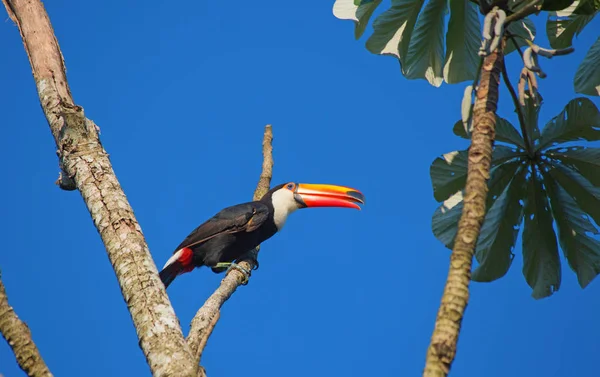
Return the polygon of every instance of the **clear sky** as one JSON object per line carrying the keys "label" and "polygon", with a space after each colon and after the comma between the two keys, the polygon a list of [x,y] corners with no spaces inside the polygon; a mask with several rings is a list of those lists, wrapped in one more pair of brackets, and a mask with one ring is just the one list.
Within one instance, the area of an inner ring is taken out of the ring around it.
{"label": "clear sky", "polygon": [[[202,359],[209,376],[373,376],[419,376],[447,274],[449,252],[431,233],[430,221],[435,206],[428,169],[435,156],[469,145],[452,134],[465,84],[434,89],[425,80],[409,81],[402,77],[396,59],[371,55],[353,36],[353,24],[333,17],[331,1],[302,3],[270,0],[257,2],[157,1],[59,1],[45,2],[65,58],[74,99],[101,128],[101,138],[144,232],[157,265],[162,266],[177,244],[195,227],[223,207],[251,199],[260,171],[263,126],[273,123],[275,166],[273,184],[289,181],[340,184],[359,188],[368,198],[362,212],[348,209],[305,209],[292,215],[282,232],[263,245],[258,272],[227,303]],[[79,194],[59,190],[54,184],[58,171],[54,143],[40,107],[30,69],[17,29],[2,10],[0,76],[3,135],[0,139],[3,183],[0,188],[2,250],[0,266],[11,304],[30,327],[45,360],[56,376],[142,376],[150,375],[105,250]],[[458,377],[551,376],[597,377],[600,281],[595,281],[582,291],[563,258],[563,287],[551,298],[535,302],[521,272],[520,239],[515,264],[504,279],[490,284],[474,283],[452,375]],[[575,68],[597,35],[600,25],[597,18],[576,41],[577,53],[541,63],[550,77],[540,83],[545,103],[540,117],[546,122],[574,97],[572,82]],[[176,280],[168,291],[186,334],[193,315],[223,277],[202,268]],[[6,377],[23,376],[8,346],[0,340],[0,372]],[[500,115],[517,122],[506,91],[501,92]],[[513,82],[519,70],[516,53],[509,58]],[[545,42],[543,15],[535,22]]]}

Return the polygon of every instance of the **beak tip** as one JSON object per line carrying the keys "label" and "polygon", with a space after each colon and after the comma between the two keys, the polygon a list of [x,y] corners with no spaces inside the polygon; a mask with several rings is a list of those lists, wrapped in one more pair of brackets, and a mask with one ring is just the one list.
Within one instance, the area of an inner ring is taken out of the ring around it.
{"label": "beak tip", "polygon": [[346,194],[350,197],[354,199],[355,199],[362,204],[365,204],[365,195],[360,192],[356,190],[348,190]]}

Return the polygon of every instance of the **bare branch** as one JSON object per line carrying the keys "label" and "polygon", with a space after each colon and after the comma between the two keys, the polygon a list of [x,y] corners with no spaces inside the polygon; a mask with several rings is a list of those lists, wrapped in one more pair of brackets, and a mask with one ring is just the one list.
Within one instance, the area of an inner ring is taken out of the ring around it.
{"label": "bare branch", "polygon": [[[201,358],[203,350],[220,316],[220,309],[223,305],[243,282],[245,278],[243,274],[238,270],[232,269],[221,282],[221,284],[198,311],[192,320],[190,331],[187,338],[188,344],[198,363]],[[271,124],[265,127],[263,142],[263,162],[262,171],[253,199],[258,200],[268,192],[272,176],[273,165],[272,148],[272,142],[273,138]],[[255,268],[255,262],[260,247],[259,245],[248,258],[237,263],[248,272]]]}
{"label": "bare branch", "polygon": [[19,319],[17,315],[9,304],[4,285],[0,279],[0,332],[13,351],[20,367],[29,377],[51,377],[53,376],[41,356],[34,342],[33,342],[31,333],[27,325]]}
{"label": "bare branch", "polygon": [[76,187],[80,192],[106,248],[108,256],[116,274],[125,301],[131,314],[141,347],[154,376],[196,376],[201,373],[190,352],[177,319],[148,248],[140,227],[112,168],[110,160],[99,139],[97,126],[85,117],[83,109],[74,103],[67,81],[63,57],[46,11],[39,0],[2,0],[10,17],[18,27],[31,65],[35,82],[43,110],[55,140],[62,172],[59,184],[66,189]]}

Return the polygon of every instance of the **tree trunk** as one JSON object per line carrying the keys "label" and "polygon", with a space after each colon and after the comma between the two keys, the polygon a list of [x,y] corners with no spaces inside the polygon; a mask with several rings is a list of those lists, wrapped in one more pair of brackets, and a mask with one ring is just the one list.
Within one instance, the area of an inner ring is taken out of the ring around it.
{"label": "tree trunk", "polygon": [[14,352],[15,356],[20,367],[29,377],[51,377],[53,376],[46,365],[32,339],[31,333],[27,325],[19,319],[13,309],[9,304],[4,285],[0,279],[0,332]]}
{"label": "tree trunk", "polygon": [[468,156],[468,172],[465,190],[464,205],[450,260],[450,268],[430,344],[428,348],[423,377],[444,377],[448,374],[455,356],[461,324],[469,297],[469,286],[471,274],[472,259],[479,234],[486,212],[485,208],[487,193],[487,180],[489,179],[493,145],[495,136],[496,114],[499,92],[499,82],[502,69],[504,41],[497,49],[485,58],[481,71],[481,78],[473,110],[473,131]]}
{"label": "tree trunk", "polygon": [[10,17],[18,25],[32,69],[42,107],[56,143],[62,172],[58,182],[61,188],[68,190],[79,190],[103,241],[136,329],[140,345],[154,376],[197,376],[200,371],[187,345],[176,316],[159,276],[140,227],[112,168],[110,160],[99,139],[97,127],[91,120],[85,118],[83,109],[74,103],[67,81],[63,58],[46,11],[39,0],[2,0]]}

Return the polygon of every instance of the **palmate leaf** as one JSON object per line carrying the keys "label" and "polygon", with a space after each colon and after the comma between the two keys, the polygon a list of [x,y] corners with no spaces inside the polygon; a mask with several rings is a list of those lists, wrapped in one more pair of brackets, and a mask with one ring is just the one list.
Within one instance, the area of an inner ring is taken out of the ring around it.
{"label": "palmate leaf", "polygon": [[[519,133],[516,129],[510,122],[503,118],[496,116],[496,135],[495,140],[498,142],[503,142],[515,145],[525,150],[525,144],[523,139]],[[470,139],[470,136],[466,133],[463,125],[462,120],[458,120],[453,127],[453,131],[456,135],[465,139]]]}
{"label": "palmate leaf", "polygon": [[[570,266],[576,273],[581,286],[585,288],[600,272],[600,242],[587,233],[600,234],[588,216],[600,225],[600,148],[573,146],[548,148],[552,145],[580,140],[600,140],[600,113],[594,104],[586,98],[576,98],[568,103],[562,112],[548,123],[540,134],[537,121],[541,105],[529,98],[524,109],[525,129],[536,146],[536,155],[530,156],[523,151],[523,140],[510,122],[498,120],[498,140],[515,145],[515,148],[495,146],[486,205],[487,210],[475,250],[475,256],[480,265],[472,274],[473,281],[491,281],[502,277],[508,270],[512,262],[512,253],[520,225],[524,218],[523,235],[523,273],[532,290],[532,296],[537,299],[549,296],[561,287],[561,267],[557,249],[559,243]],[[462,214],[464,189],[467,168],[466,151],[462,151],[461,164],[453,163],[441,157],[432,164],[431,174],[436,200],[445,200],[432,216],[432,229],[435,236],[448,248],[452,248]],[[460,120],[454,127],[455,134],[468,139]],[[504,158],[497,156],[503,149],[507,151]],[[556,222],[557,232],[552,227]]]}
{"label": "palmate leaf", "polygon": [[[375,54],[392,55],[400,60],[402,72],[409,79],[426,79],[432,85],[438,87],[444,80],[449,83],[460,82],[474,78],[479,60],[477,53],[480,43],[480,24],[477,7],[468,0],[428,0],[424,7],[425,0],[392,0],[391,7],[376,18],[373,24],[374,31],[367,41],[366,46],[369,51]],[[333,12],[339,18],[356,20],[357,16],[350,16],[351,12]],[[451,26],[446,32],[445,21],[449,3],[451,12],[450,19]],[[444,33],[446,33],[447,52],[444,49]],[[339,2],[348,3],[349,0],[337,0],[336,5],[340,8]]]}
{"label": "palmate leaf", "polygon": [[[452,248],[462,210],[463,204],[462,188],[465,184],[464,179],[462,185],[458,191],[448,197],[435,211],[432,218],[432,230],[435,236],[448,248]],[[491,176],[488,184],[489,188],[486,205],[486,208],[491,208],[513,178],[516,171],[523,162],[519,159],[499,164],[491,170]]]}
{"label": "palmate leaf", "polygon": [[450,0],[450,19],[446,36],[446,53],[443,72],[444,79],[447,83],[452,84],[474,79],[478,65],[478,51],[480,44],[480,25],[478,7],[468,0]]}
{"label": "palmate leaf", "polygon": [[358,0],[358,5],[356,0],[336,0],[333,7],[333,12],[334,16],[340,19],[345,19],[355,21],[355,39],[359,39],[361,37],[365,30],[370,18],[375,10],[382,0]]}
{"label": "palmate leaf", "polygon": [[576,71],[574,83],[575,90],[576,92],[592,96],[596,96],[600,95],[600,36],[588,51],[586,55]]}
{"label": "palmate leaf", "polygon": [[579,35],[585,26],[594,18],[595,14],[587,15],[583,15],[575,14],[576,9],[578,9],[581,3],[579,0],[575,0],[568,8],[553,12],[548,12],[548,19],[546,25],[546,31],[551,47],[555,49],[559,49],[566,48],[572,45],[574,37]]}
{"label": "palmate leaf", "polygon": [[523,261],[524,259],[523,273],[528,284],[533,290],[532,297],[538,299],[549,296],[560,288],[561,278],[561,268],[555,232],[552,225],[553,221],[546,192],[537,175],[533,174],[528,183],[527,195],[525,199],[525,216],[522,241]]}
{"label": "palmate leaf", "polygon": [[548,174],[544,172],[544,180],[550,200],[552,212],[557,225],[559,236],[559,241],[562,249],[565,254],[570,267],[577,275],[580,286],[584,289],[600,272],[600,242],[585,233],[598,234],[598,231],[572,197]]}
{"label": "palmate leaf", "polygon": [[600,140],[600,114],[596,106],[587,98],[581,97],[571,100],[560,114],[547,123],[542,132],[537,150],[543,149],[555,143],[562,143],[571,141],[582,140],[593,141]]}
{"label": "palmate leaf", "polygon": [[[435,199],[439,202],[443,201],[449,198],[464,187],[466,182],[468,157],[467,150],[461,150],[447,153],[435,159],[430,168],[430,173]],[[523,156],[523,153],[508,147],[497,145],[494,149],[492,156],[492,167],[503,163],[509,160]]]}
{"label": "palmate leaf", "polygon": [[546,150],[543,154],[554,160],[555,159],[577,171],[593,184],[595,186],[600,187],[600,148],[595,148],[572,147],[568,148],[559,148]]}
{"label": "palmate leaf", "polygon": [[525,175],[527,170],[520,161],[517,165],[519,169],[515,174],[514,170],[510,175],[505,171],[502,178],[513,178],[500,195],[488,209],[475,250],[475,257],[480,265],[472,272],[472,281],[489,282],[504,276],[510,267],[513,259],[512,251],[523,219],[523,208],[521,204],[521,199],[524,195],[525,189]]}
{"label": "palmate leaf", "polygon": [[[472,80],[475,76],[480,58],[478,52],[481,41],[481,27],[479,11],[475,0],[427,0],[427,4],[422,0],[391,0],[391,7],[377,17],[373,22],[373,33],[366,42],[366,48],[372,53],[382,55],[392,55],[399,59],[403,75],[409,79],[426,79],[431,85],[439,87],[444,81],[451,84]],[[333,13],[338,19],[351,20],[355,23],[355,39],[361,37],[374,11],[382,0],[336,0],[333,7]],[[517,43],[520,47],[527,45],[525,39],[532,42],[535,38],[536,30],[532,21],[526,18],[510,24],[507,28],[515,37]],[[505,55],[515,51],[513,43],[508,43],[504,51]],[[447,29],[445,23],[449,6],[450,20]],[[551,0],[555,2],[567,2],[572,0]],[[446,35],[444,47],[444,32]]]}

